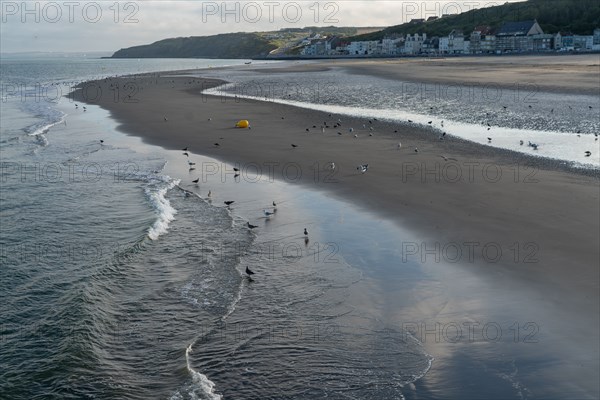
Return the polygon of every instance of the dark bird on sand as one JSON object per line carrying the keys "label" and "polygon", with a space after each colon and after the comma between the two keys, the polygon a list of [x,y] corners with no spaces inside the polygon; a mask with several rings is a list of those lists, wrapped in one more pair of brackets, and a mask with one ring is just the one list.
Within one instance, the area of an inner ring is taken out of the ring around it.
{"label": "dark bird on sand", "polygon": [[224,205],[225,203],[228,207],[229,206],[235,202],[236,201],[224,201]]}
{"label": "dark bird on sand", "polygon": [[255,273],[248,268],[248,266],[246,266],[245,273],[248,275],[254,275]]}
{"label": "dark bird on sand", "polygon": [[248,228],[253,229],[257,228],[259,226],[251,224],[249,221],[247,224]]}
{"label": "dark bird on sand", "polygon": [[295,144],[291,144],[291,147],[294,148],[298,147],[299,146]]}
{"label": "dark bird on sand", "polygon": [[591,151],[586,151],[585,154],[586,158],[587,157],[591,156]]}
{"label": "dark bird on sand", "polygon": [[196,179],[191,182],[195,183],[198,183],[199,182],[199,178]]}
{"label": "dark bird on sand", "polygon": [[188,151],[188,147],[185,148],[181,150],[187,152]]}
{"label": "dark bird on sand", "polygon": [[308,232],[306,228],[304,228],[304,235],[307,236],[308,236]]}

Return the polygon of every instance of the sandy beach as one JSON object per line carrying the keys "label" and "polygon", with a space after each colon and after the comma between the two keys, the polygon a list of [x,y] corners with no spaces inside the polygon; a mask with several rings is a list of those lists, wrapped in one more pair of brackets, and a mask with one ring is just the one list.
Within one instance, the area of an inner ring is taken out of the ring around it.
{"label": "sandy beach", "polygon": [[[259,171],[263,177],[301,185],[361,206],[400,226],[409,228],[426,238],[428,246],[458,245],[463,251],[458,260],[466,266],[464,272],[500,282],[505,290],[497,292],[500,304],[509,304],[511,296],[524,293],[548,303],[564,320],[547,324],[552,328],[564,324],[576,326],[582,337],[575,338],[590,357],[598,357],[597,329],[599,322],[599,286],[600,195],[597,171],[579,171],[550,160],[525,156],[448,137],[441,140],[426,130],[410,124],[396,124],[313,111],[270,102],[202,95],[202,90],[219,85],[221,81],[187,77],[174,73],[109,79],[86,84],[99,86],[104,95],[87,101],[109,110],[123,132],[142,137],[145,141],[170,149],[188,149],[238,166],[242,176]],[[319,72],[333,65],[342,66],[352,73],[375,75],[422,82],[459,83],[493,82],[506,87],[522,82],[538,85],[540,90],[570,93],[597,94],[600,89],[598,56],[561,57],[461,58],[438,60],[325,61],[283,68],[262,68],[259,72],[270,73]],[[569,366],[573,376],[581,376],[581,382],[573,383],[587,393],[598,394],[598,386],[588,382],[596,367],[586,362],[579,366]],[[114,99],[114,86],[132,84],[137,88],[132,98]],[[449,295],[447,310],[466,304],[467,300]],[[408,258],[423,257],[421,248],[403,247]],[[233,126],[240,119],[249,119],[252,129],[238,129]],[[356,169],[361,163],[370,165],[364,174]],[[74,97],[76,101],[86,101],[80,90]],[[214,173],[198,166],[199,173]]]}

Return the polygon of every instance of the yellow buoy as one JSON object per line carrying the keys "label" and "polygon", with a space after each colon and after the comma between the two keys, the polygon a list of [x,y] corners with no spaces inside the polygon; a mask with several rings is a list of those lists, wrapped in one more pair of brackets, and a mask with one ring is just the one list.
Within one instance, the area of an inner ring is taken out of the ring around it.
{"label": "yellow buoy", "polygon": [[241,120],[237,122],[235,126],[238,128],[248,128],[249,126],[249,121],[247,120]]}

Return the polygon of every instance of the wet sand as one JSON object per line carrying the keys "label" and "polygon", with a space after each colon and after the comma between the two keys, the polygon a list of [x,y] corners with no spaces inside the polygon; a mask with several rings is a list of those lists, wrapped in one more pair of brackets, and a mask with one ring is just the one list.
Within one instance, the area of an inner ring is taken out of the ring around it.
{"label": "wet sand", "polygon": [[[110,96],[103,96],[93,102],[111,111],[124,132],[140,136],[146,141],[171,149],[189,147],[191,151],[238,165],[242,172],[254,173],[259,167],[264,177],[303,185],[369,209],[382,217],[425,237],[428,245],[458,243],[463,250],[459,263],[464,266],[461,275],[447,271],[449,291],[439,303],[452,305],[452,311],[445,306],[422,314],[442,321],[457,317],[471,300],[458,294],[463,283],[457,276],[479,276],[487,283],[483,287],[492,288],[495,280],[499,285],[494,291],[495,311],[509,305],[508,314],[520,307],[516,299],[533,298],[536,303],[549,305],[550,310],[538,313],[553,319],[545,324],[548,330],[563,325],[577,328],[563,331],[564,335],[577,332],[575,346],[587,362],[566,368],[565,377],[579,377],[572,393],[598,395],[598,385],[588,378],[598,369],[599,279],[599,191],[597,173],[585,174],[560,168],[559,163],[541,159],[533,159],[451,138],[440,140],[429,131],[415,127],[334,115],[273,103],[199,95],[202,90],[220,83],[219,81],[165,76],[159,77],[120,78],[98,82],[104,93],[112,93],[110,84],[133,82],[139,91],[133,96],[138,102],[116,101]],[[380,74],[389,67],[385,62],[358,61],[349,67],[364,73]],[[587,80],[585,71],[579,80],[575,78],[552,87],[577,91]],[[448,346],[438,343],[430,350],[440,361],[438,365],[453,366],[444,356]],[[408,248],[399,246],[412,261],[422,256],[422,247]],[[490,244],[503,253],[500,259],[479,249]],[[238,119],[250,119],[251,130],[233,128]],[[467,288],[475,298],[487,296],[482,288]],[[356,165],[369,163],[369,170],[364,174],[357,172]],[[435,381],[436,373],[435,369],[425,378]],[[343,126],[332,128],[339,117]],[[328,169],[329,162],[335,162],[335,171]],[[469,254],[470,245],[478,249]],[[463,81],[470,73],[464,72]]]}
{"label": "wet sand", "polygon": [[273,68],[257,69],[256,71],[268,73],[303,72],[326,70],[333,67],[341,67],[354,74],[374,75],[388,79],[431,84],[474,86],[520,90],[527,93],[533,93],[538,91],[594,95],[600,95],[600,54],[584,54],[583,55],[503,56],[431,58],[402,58],[378,60],[371,59],[355,60],[335,60],[319,61],[304,65],[299,63],[283,68]]}

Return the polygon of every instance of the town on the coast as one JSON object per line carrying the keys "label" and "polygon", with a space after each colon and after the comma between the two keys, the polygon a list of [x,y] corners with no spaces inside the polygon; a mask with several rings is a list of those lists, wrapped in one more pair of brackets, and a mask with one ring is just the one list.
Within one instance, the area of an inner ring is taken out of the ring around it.
{"label": "town on the coast", "polygon": [[[600,28],[596,28],[591,35],[579,35],[568,32],[545,33],[536,20],[506,22],[499,28],[494,30],[489,26],[476,26],[470,34],[455,29],[442,37],[429,37],[424,33],[406,34],[390,34],[380,40],[362,41],[347,41],[344,37],[334,36],[324,36],[318,33],[312,34],[302,39],[297,45],[297,56],[309,58],[336,57],[388,57],[411,56],[431,56],[524,53],[565,52],[585,52],[600,51]],[[413,19],[410,24],[422,24],[439,18],[430,16],[427,21],[423,19]],[[282,57],[281,52],[277,56]]]}

